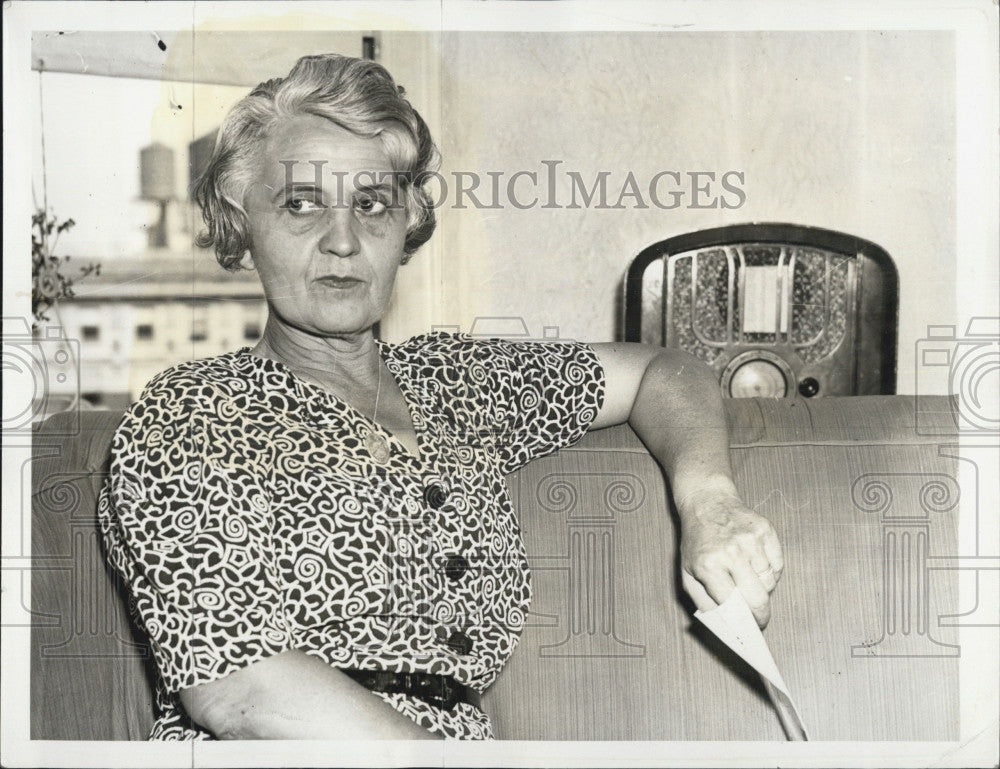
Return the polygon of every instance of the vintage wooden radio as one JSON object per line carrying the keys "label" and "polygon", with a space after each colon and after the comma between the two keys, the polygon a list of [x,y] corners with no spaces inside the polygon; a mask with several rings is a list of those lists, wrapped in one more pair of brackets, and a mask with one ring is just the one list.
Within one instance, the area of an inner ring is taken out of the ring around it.
{"label": "vintage wooden radio", "polygon": [[830,230],[786,224],[751,224],[722,227],[673,237],[644,249],[629,266],[624,285],[623,338],[687,350],[714,368],[725,397],[785,397],[895,393],[896,382],[896,348],[898,277],[893,261],[882,248],[866,240]]}

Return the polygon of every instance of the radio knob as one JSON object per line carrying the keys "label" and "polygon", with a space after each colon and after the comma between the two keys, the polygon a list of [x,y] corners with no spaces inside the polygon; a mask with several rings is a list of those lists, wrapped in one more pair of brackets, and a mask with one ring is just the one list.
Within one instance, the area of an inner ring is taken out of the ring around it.
{"label": "radio knob", "polygon": [[798,387],[799,393],[803,396],[809,398],[816,396],[820,389],[820,384],[814,377],[806,377],[799,382]]}

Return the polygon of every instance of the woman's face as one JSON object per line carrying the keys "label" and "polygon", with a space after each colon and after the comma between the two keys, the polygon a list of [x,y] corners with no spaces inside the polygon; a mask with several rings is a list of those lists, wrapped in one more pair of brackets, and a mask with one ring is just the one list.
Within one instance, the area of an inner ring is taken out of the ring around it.
{"label": "woman's face", "polygon": [[402,194],[394,185],[394,172],[379,138],[363,139],[321,117],[308,115],[295,117],[282,124],[264,143],[261,162],[245,201],[252,241],[251,256],[275,320],[310,334],[329,337],[350,335],[365,331],[380,319],[388,303],[404,247],[406,220]]}

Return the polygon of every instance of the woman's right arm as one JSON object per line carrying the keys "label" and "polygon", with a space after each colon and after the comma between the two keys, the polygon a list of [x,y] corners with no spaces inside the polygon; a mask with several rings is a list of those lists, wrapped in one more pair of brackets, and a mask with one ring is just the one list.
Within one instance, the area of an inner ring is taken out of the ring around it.
{"label": "woman's right arm", "polygon": [[290,650],[264,659],[217,680],[181,690],[180,699],[186,711],[194,721],[220,739],[362,739],[378,740],[401,739],[439,739],[347,676],[316,657],[297,650]]}

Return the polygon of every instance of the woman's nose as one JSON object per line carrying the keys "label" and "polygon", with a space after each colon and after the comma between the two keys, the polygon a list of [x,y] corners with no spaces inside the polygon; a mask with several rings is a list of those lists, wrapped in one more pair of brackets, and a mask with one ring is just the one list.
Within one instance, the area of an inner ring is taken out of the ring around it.
{"label": "woman's nose", "polygon": [[360,243],[356,231],[357,221],[350,206],[332,206],[326,212],[326,219],[324,223],[324,230],[319,242],[319,247],[322,252],[342,257],[349,257],[354,255],[359,251]]}

